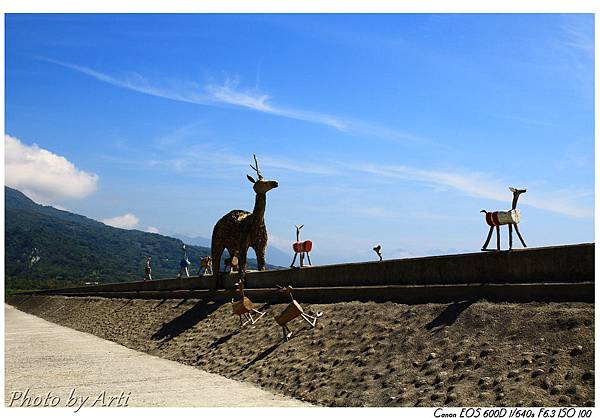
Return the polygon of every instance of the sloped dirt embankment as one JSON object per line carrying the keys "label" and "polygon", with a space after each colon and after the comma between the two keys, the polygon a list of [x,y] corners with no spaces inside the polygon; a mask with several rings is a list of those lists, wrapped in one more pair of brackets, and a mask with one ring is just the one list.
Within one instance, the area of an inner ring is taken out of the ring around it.
{"label": "sloped dirt embankment", "polygon": [[252,382],[268,390],[326,406],[559,406],[566,405],[589,406],[594,405],[594,304],[560,303],[501,304],[482,301],[471,303],[407,305],[392,303],[364,303],[354,302],[310,306],[324,313],[314,330],[298,318],[289,325],[295,333],[289,342],[281,343],[281,330],[273,319],[274,314],[282,311],[285,305],[262,306],[268,313],[255,325],[240,329],[237,317],[232,316],[230,304],[221,305],[195,300],[135,300],[49,296],[19,296],[9,298],[8,302],[20,309],[59,324],[96,335],[134,349],[190,365],[234,379]]}

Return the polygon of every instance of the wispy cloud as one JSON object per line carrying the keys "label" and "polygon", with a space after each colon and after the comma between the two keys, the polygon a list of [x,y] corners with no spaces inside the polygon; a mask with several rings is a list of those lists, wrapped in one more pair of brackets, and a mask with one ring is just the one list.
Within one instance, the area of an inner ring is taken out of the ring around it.
{"label": "wispy cloud", "polygon": [[593,59],[594,53],[594,28],[593,24],[594,14],[580,16],[571,14],[561,27],[564,35],[562,42],[565,46],[578,50],[586,54],[588,57]]}
{"label": "wispy cloud", "polygon": [[[368,163],[352,163],[333,160],[323,161],[305,159],[300,162],[273,155],[259,155],[259,161],[264,173],[272,173],[271,169],[296,173],[319,176],[346,176],[352,173],[362,176],[367,175],[379,179],[385,178],[407,183],[416,183],[430,188],[435,192],[457,192],[466,196],[506,203],[510,201],[508,186],[525,187],[536,183],[535,179],[526,180],[524,184],[511,184],[509,179],[504,179],[496,174],[462,169],[454,170],[425,169],[404,165],[387,165]],[[210,147],[210,152],[201,147],[186,150],[185,155],[167,156],[147,162],[152,166],[189,173],[197,169],[203,177],[227,167],[239,167],[248,168],[249,160],[225,148]],[[590,197],[593,191],[559,190],[546,191],[533,188],[527,191],[527,196],[521,200],[519,204],[533,207],[576,218],[584,218],[593,216],[593,209],[581,204],[581,199]],[[363,209],[367,215],[385,218],[395,217],[394,213],[384,208],[368,206]],[[502,207],[488,207],[490,211],[504,208]],[[140,165],[137,158],[132,164]]]}
{"label": "wispy cloud", "polygon": [[329,126],[341,131],[349,129],[346,122],[336,117],[322,113],[305,111],[273,105],[270,95],[254,90],[239,89],[239,80],[235,78],[229,78],[222,84],[209,84],[201,85],[197,83],[185,83],[185,88],[175,85],[161,87],[154,84],[140,74],[136,74],[126,77],[116,77],[88,67],[47,58],[40,58],[41,60],[74,70],[109,84],[141,93],[176,101],[211,106],[223,106],[227,105],[244,108],[260,112]]}
{"label": "wispy cloud", "polygon": [[256,89],[244,89],[239,86],[239,79],[235,77],[229,77],[221,84],[210,83],[206,84],[201,84],[193,82],[170,82],[162,86],[152,82],[142,75],[135,73],[128,76],[118,77],[84,66],[43,57],[38,57],[41,60],[76,71],[106,83],[133,91],[153,96],[176,101],[194,104],[219,107],[230,106],[242,108],[295,120],[299,120],[330,127],[339,131],[360,135],[366,138],[378,138],[398,142],[417,142],[426,143],[430,146],[440,145],[430,140],[402,129],[392,128],[375,123],[361,120],[343,118],[325,113],[303,110],[274,104],[271,96]]}
{"label": "wispy cloud", "polygon": [[[502,182],[495,176],[478,172],[456,172],[419,169],[407,166],[399,166],[363,165],[361,166],[353,166],[353,169],[376,175],[403,180],[423,183],[437,190],[446,190],[450,189],[458,191],[468,196],[506,202],[507,200],[506,184]],[[570,191],[558,190],[554,193],[550,194],[529,190],[527,198],[522,200],[521,204],[573,217],[581,218],[593,216],[593,209],[581,205],[577,200],[583,194]],[[523,185],[514,185],[518,187]]]}

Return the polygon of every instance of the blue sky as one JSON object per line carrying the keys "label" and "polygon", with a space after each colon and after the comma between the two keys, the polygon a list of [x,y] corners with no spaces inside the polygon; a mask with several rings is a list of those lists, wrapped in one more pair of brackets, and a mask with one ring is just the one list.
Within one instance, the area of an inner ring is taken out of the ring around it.
{"label": "blue sky", "polygon": [[[6,21],[6,183],[45,203],[124,227],[157,230],[164,235],[211,236],[213,224],[230,209],[252,209],[255,194],[246,178],[255,152],[265,177],[280,181],[280,187],[268,193],[266,219],[272,245],[287,251],[295,237],[294,224],[305,224],[301,238],[314,241],[312,259],[316,264],[377,259],[371,248],[380,242],[384,259],[480,250],[488,229],[479,210],[509,210],[511,198],[508,185],[529,189],[518,201],[523,214],[521,230],[529,247],[594,241],[594,15],[535,14],[179,15],[6,15]],[[502,229],[504,248],[508,231]]]}

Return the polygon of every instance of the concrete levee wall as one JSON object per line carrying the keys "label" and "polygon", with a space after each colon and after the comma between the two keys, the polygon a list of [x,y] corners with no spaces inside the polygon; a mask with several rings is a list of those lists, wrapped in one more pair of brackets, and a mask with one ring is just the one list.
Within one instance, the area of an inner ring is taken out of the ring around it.
{"label": "concrete levee wall", "polygon": [[[592,243],[496,252],[486,252],[402,259],[320,266],[246,273],[247,288],[273,288],[279,285],[285,286],[290,285],[297,288],[316,287],[456,284],[515,283],[594,282],[594,255],[595,245]],[[203,290],[214,288],[215,283],[212,275],[182,279],[170,279],[96,285],[66,289],[43,291],[39,293],[123,292],[142,291]],[[223,274],[224,288],[231,289],[238,278],[237,274]]]}
{"label": "concrete levee wall", "polygon": [[[495,252],[487,252],[393,260],[322,266],[288,270],[279,270],[247,274],[247,288],[274,287],[278,285],[291,285],[295,287],[365,286],[378,285],[413,285],[475,283],[525,283],[594,281],[594,244],[573,245]],[[228,278],[226,287],[230,287],[235,279]]]}

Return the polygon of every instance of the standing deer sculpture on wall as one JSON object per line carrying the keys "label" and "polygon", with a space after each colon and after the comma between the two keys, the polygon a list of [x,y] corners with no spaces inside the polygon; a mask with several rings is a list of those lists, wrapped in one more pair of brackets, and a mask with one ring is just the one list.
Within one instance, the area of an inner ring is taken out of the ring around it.
{"label": "standing deer sculpture on wall", "polygon": [[305,254],[307,256],[309,265],[312,265],[309,254],[312,248],[312,241],[308,240],[302,242],[299,240],[300,230],[304,225],[299,226],[295,225],[296,229],[296,241],[292,245],[294,252],[294,257],[290,267],[294,267],[294,264],[296,260],[297,255],[300,254],[300,258],[299,262],[301,267],[303,267],[304,259]]}
{"label": "standing deer sculpture on wall", "polygon": [[211,256],[206,256],[201,258],[200,263],[200,267],[198,271],[198,275],[199,277],[203,271],[203,275],[213,274],[212,265],[212,260]]}
{"label": "standing deer sculpture on wall", "polygon": [[525,248],[527,247],[521,235],[517,225],[521,219],[521,213],[516,207],[520,195],[526,192],[526,189],[517,189],[509,186],[509,190],[513,193],[512,208],[510,211],[502,211],[488,212],[485,210],[481,210],[481,213],[485,213],[486,222],[490,227],[486,240],[482,248],[482,251],[489,251],[487,248],[493,232],[494,227],[496,228],[497,242],[497,250],[500,251],[500,225],[508,225],[509,231],[509,250],[512,249],[512,228],[514,227],[518,237]]}
{"label": "standing deer sculpture on wall", "polygon": [[238,254],[240,282],[244,277],[246,266],[248,248],[252,247],[256,254],[259,271],[265,270],[267,241],[268,237],[264,219],[264,215],[266,207],[266,192],[278,187],[278,181],[264,179],[260,170],[256,156],[254,155],[255,166],[249,165],[256,172],[257,180],[247,174],[248,179],[253,185],[253,189],[256,194],[254,208],[252,212],[241,210],[232,210],[221,218],[214,226],[211,242],[215,284],[220,286],[220,262],[223,251],[227,249],[231,257]]}
{"label": "standing deer sculpture on wall", "polygon": [[381,246],[380,244],[374,247],[373,246],[373,251],[376,253],[379,258],[379,261],[383,261],[381,250]]}

